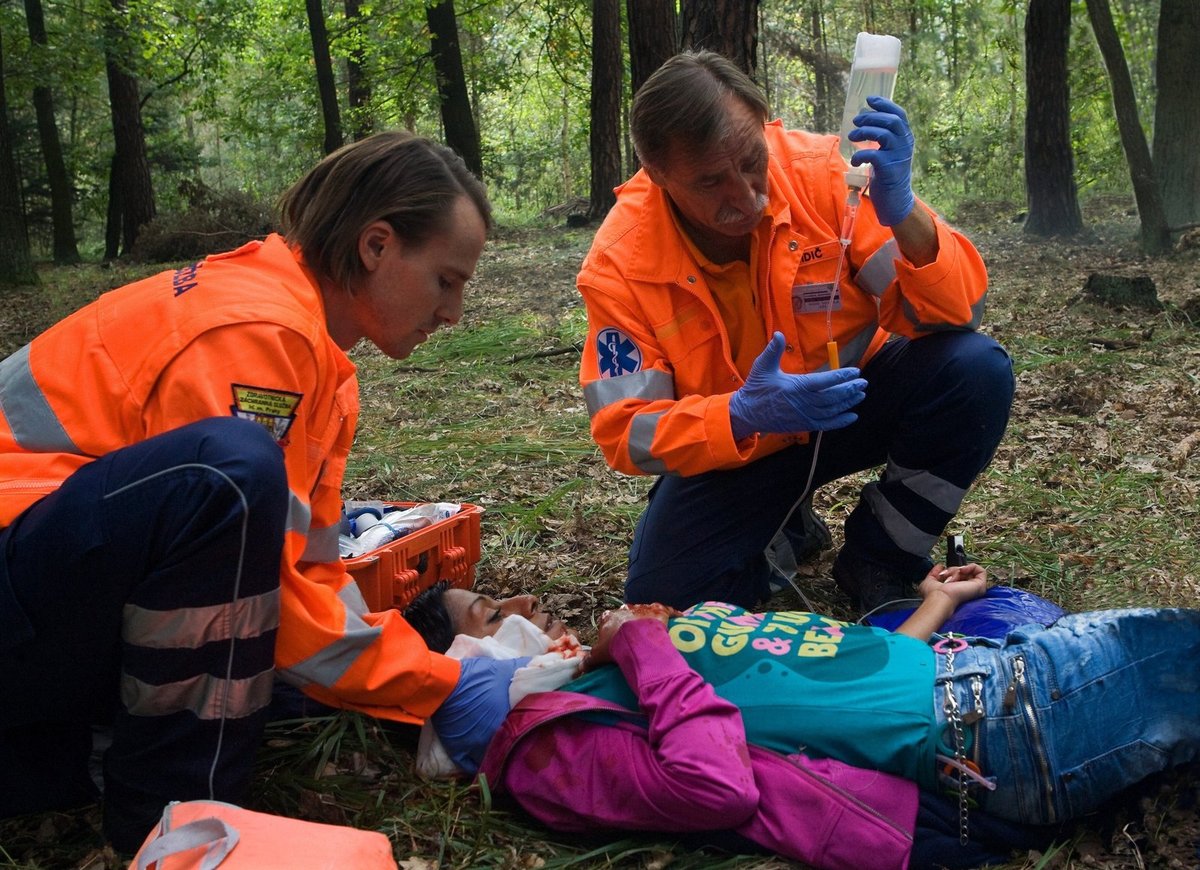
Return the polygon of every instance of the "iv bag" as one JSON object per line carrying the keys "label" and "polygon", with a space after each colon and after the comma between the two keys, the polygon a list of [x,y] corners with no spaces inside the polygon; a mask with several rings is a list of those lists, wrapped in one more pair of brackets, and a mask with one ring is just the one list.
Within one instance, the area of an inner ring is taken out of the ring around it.
{"label": "iv bag", "polygon": [[851,66],[840,130],[840,150],[847,162],[858,148],[865,144],[853,143],[848,138],[848,134],[854,127],[852,121],[857,114],[869,109],[865,98],[870,95],[877,95],[892,99],[900,56],[901,42],[891,35],[876,35],[860,31],[856,38],[854,58]]}

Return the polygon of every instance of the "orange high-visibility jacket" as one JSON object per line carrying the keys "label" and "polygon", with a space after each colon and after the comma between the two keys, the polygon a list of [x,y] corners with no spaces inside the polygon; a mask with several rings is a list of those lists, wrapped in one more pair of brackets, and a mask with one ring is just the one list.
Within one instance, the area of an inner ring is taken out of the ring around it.
{"label": "orange high-visibility jacket", "polygon": [[[617,190],[617,202],[599,229],[576,281],[587,306],[589,329],[579,372],[595,438],[612,468],[628,474],[694,474],[739,466],[808,437],[806,433],[787,435],[759,434],[734,442],[728,408],[730,395],[745,382],[732,357],[729,337],[702,272],[676,228],[666,196],[641,170]],[[760,309],[767,336],[782,331],[788,344],[780,367],[794,374],[827,370],[829,292],[836,275],[847,190],[837,138],[785,130],[777,120],[764,126],[770,157],[768,169],[769,220],[756,233]],[[939,253],[935,262],[918,269],[902,258],[892,232],[879,224],[868,196],[862,199],[830,319],[842,366],[863,366],[893,333],[915,338],[942,329],[976,329],[982,315],[987,284],[986,267],[969,241],[935,217]]]}
{"label": "orange high-visibility jacket", "polygon": [[178,270],[163,273],[109,292],[54,326],[0,364],[0,526],[5,525],[85,463],[120,448],[207,417],[237,415],[267,425],[283,448],[290,496],[281,572],[280,619],[275,660],[279,674],[322,702],[401,721],[418,721],[428,716],[451,692],[460,676],[458,662],[432,652],[396,610],[371,614],[338,554],[342,480],[359,410],[356,368],[329,336],[316,280],[281,237],[272,236]]}

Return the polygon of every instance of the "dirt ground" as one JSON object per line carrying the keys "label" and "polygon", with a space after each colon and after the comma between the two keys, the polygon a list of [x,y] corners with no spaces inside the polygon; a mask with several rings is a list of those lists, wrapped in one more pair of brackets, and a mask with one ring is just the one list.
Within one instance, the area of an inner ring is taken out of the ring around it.
{"label": "dirt ground", "polygon": [[[993,465],[1046,475],[1045,486],[1067,485],[1064,457],[1096,477],[1124,470],[1151,470],[1161,479],[1153,504],[1137,508],[1195,519],[1200,498],[1200,231],[1182,239],[1179,250],[1167,257],[1147,258],[1136,250],[1136,223],[1127,200],[1095,200],[1085,208],[1089,235],[1059,242],[1024,238],[1016,206],[991,204],[961,209],[952,217],[984,253],[992,280],[984,329],[1012,350],[1020,365],[1010,432]],[[572,623],[588,623],[620,593],[619,581],[630,516],[635,516],[645,495],[645,483],[620,483],[597,456],[582,454],[542,472],[500,465],[462,473],[456,483],[502,501],[516,489],[546,495],[580,480],[573,516],[542,519],[542,532],[554,545],[521,550],[505,546],[498,523],[485,522],[486,591],[501,595],[541,588],[544,604]],[[579,355],[571,335],[583,316],[573,282],[590,234],[587,230],[501,228],[489,244],[471,292],[487,318],[525,317],[564,337],[546,349],[548,364],[562,368],[554,385],[478,383],[477,415],[507,403],[522,401],[529,416],[579,413],[583,402],[570,382]],[[1012,868],[1200,869],[1200,771],[1195,766],[1145,782],[1092,818],[1069,848],[1051,856],[1032,855]],[[1074,570],[1072,610],[1091,603],[1088,576],[1130,568],[1128,547],[1111,556],[1102,544],[1072,546],[1095,532],[1058,506],[1039,511],[985,510],[986,504],[963,518],[980,538],[1020,537],[1029,523],[1058,530],[1064,543],[1058,557],[1064,576]],[[1165,602],[1200,607],[1198,565],[1181,563],[1172,550],[1152,541],[1139,565],[1139,592]],[[6,295],[0,326],[0,357],[14,350],[54,319],[37,291]],[[1101,305],[1085,289],[1091,275],[1148,278],[1154,283],[1159,308]],[[801,569],[817,608],[835,613],[845,606],[828,580],[831,554]],[[850,485],[821,492],[817,507],[834,514],[856,491]],[[389,482],[365,476],[356,482],[370,498],[389,492]],[[364,415],[379,412],[372,385],[364,380]],[[997,576],[1019,583],[1024,568],[999,566]],[[546,583],[570,563],[571,584]],[[1121,590],[1109,591],[1101,606],[1119,606]],[[389,423],[404,422],[405,408],[388,409]],[[1166,348],[1154,338],[1168,328],[1176,339]],[[1099,353],[1118,361],[1098,367],[1091,360]],[[441,422],[433,415],[420,424],[431,431]],[[613,520],[614,503],[627,510]],[[606,510],[588,511],[602,499]],[[431,473],[432,487],[446,482]],[[49,841],[64,833],[50,829]]]}
{"label": "dirt ground", "polygon": [[[961,209],[953,221],[975,242],[987,260],[991,283],[985,329],[1002,343],[1019,345],[1023,357],[1036,359],[1040,342],[1069,361],[1021,370],[1010,433],[994,462],[1035,468],[1041,461],[1072,454],[1099,467],[1154,467],[1174,475],[1173,503],[1195,515],[1200,449],[1200,232],[1185,237],[1170,257],[1148,258],[1136,248],[1136,222],[1128,200],[1095,200],[1084,209],[1089,233],[1069,240],[1035,240],[1023,236],[1018,207],[992,204]],[[1200,779],[1196,766],[1147,781],[1093,817],[1070,848],[1051,855],[1030,854],[1024,868],[1200,868]],[[529,258],[505,255],[480,268],[492,312],[535,312],[553,321],[580,305],[573,285],[578,262],[577,244],[561,239],[562,254],[556,253],[543,233],[501,232],[500,245],[526,249]],[[593,615],[600,599],[614,594],[607,531],[582,525],[558,530],[573,539],[572,560],[595,559],[598,580],[543,595],[549,606],[571,619]],[[1092,275],[1151,279],[1158,308],[1101,304],[1086,289]],[[527,558],[492,562],[488,579],[500,593],[530,588],[530,577],[552,574],[563,553],[548,552],[542,565],[531,564]],[[1169,351],[1169,368],[1180,373],[1168,378],[1136,377],[1154,362],[1139,356],[1165,318],[1184,327],[1183,340]],[[1165,601],[1191,606],[1200,604],[1194,564],[1183,573],[1163,567],[1160,578]],[[1085,360],[1090,352],[1128,353],[1122,375],[1097,373]],[[831,553],[821,563],[801,567],[817,585],[817,602],[835,612],[840,603],[832,596],[822,601],[821,579],[828,576]],[[1011,529],[1017,520],[1007,516],[971,517],[982,533]],[[1136,439],[1114,444],[1114,422],[1137,420]],[[1120,565],[1092,565],[1093,556],[1064,552],[1064,565],[1116,569]],[[599,477],[612,475],[602,464],[579,463],[578,473]],[[642,494],[608,491],[606,496],[640,501]],[[1063,347],[1075,348],[1083,362],[1073,365]],[[827,505],[846,493],[823,493]],[[1063,523],[1067,536],[1077,530]]]}

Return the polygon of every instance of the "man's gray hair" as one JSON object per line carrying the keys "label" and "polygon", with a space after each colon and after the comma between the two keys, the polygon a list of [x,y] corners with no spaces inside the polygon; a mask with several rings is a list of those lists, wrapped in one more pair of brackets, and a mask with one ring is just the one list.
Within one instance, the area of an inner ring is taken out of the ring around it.
{"label": "man's gray hair", "polygon": [[755,82],[730,60],[712,51],[701,50],[684,52],[672,57],[650,76],[636,94],[631,111],[631,134],[640,162],[656,168],[663,168],[669,163],[674,147],[682,147],[688,155],[701,154],[720,142],[728,133],[727,98],[733,95],[757,113],[765,123],[768,119],[768,104]]}

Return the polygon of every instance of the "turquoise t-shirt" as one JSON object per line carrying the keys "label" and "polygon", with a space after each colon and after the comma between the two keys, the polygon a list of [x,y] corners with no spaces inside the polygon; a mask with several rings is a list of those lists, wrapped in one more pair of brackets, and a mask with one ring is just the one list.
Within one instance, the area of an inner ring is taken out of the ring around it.
{"label": "turquoise t-shirt", "polygon": [[[733,605],[707,602],[668,622],[670,639],[691,666],[712,685],[717,694],[740,708],[750,743],[787,754],[799,751],[814,757],[829,757],[860,767],[890,772],[929,787],[935,783],[934,695],[935,655],[925,642],[869,626],[856,625],[805,612],[750,613]],[[636,710],[637,700],[617,667],[600,668],[565,685],[562,689],[597,696]]]}

